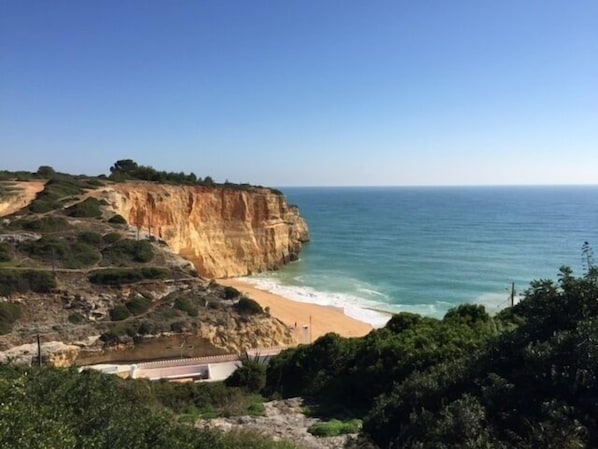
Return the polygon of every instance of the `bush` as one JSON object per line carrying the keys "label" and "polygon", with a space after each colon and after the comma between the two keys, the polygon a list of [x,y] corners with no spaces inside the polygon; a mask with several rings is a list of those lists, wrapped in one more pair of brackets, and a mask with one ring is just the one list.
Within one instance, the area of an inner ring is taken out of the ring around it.
{"label": "bush", "polygon": [[102,236],[100,234],[93,232],[85,231],[87,232],[82,232],[77,235],[77,238],[79,242],[95,246],[99,245],[102,240]]}
{"label": "bush", "polygon": [[83,322],[83,318],[82,315],[76,312],[72,312],[74,313],[69,314],[68,319],[69,322],[73,324],[80,324]]}
{"label": "bush", "polygon": [[147,320],[143,320],[140,324],[137,331],[140,335],[146,335],[153,334],[156,328],[155,322]]}
{"label": "bush", "polygon": [[254,300],[246,297],[242,297],[234,306],[235,310],[240,314],[246,315],[263,314],[264,312],[262,306]]}
{"label": "bush", "polygon": [[0,303],[0,335],[8,333],[12,330],[12,324],[21,317],[22,312],[19,304],[13,303]]}
{"label": "bush", "polygon": [[171,322],[170,329],[172,332],[181,333],[185,331],[186,325],[185,321],[177,321],[172,323]]}
{"label": "bush", "polygon": [[240,296],[241,294],[236,288],[229,286],[225,286],[224,289],[224,298],[227,299],[234,299]]}
{"label": "bush", "polygon": [[46,263],[55,263],[66,268],[77,269],[90,266],[95,264],[100,260],[100,255],[97,249],[84,243],[71,243],[64,239],[59,239],[51,237],[43,237],[41,239],[24,243],[20,248],[24,251],[31,257]]}
{"label": "bush", "polygon": [[124,305],[118,305],[111,309],[109,313],[112,321],[121,321],[129,317],[130,315],[129,309]]}
{"label": "bush", "polygon": [[96,218],[101,216],[102,212],[100,208],[101,203],[99,200],[90,197],[85,200],[74,205],[70,207],[65,210],[65,214],[71,217],[84,218]]}
{"label": "bush", "polygon": [[103,242],[107,244],[112,244],[122,239],[122,235],[120,233],[116,232],[106,233],[102,238]]}
{"label": "bush", "polygon": [[53,216],[47,216],[37,220],[29,221],[20,221],[15,224],[19,225],[22,229],[34,232],[53,232],[62,231],[68,229],[70,226],[68,222],[65,218],[61,217]]}
{"label": "bush", "polygon": [[177,298],[174,304],[174,308],[182,311],[187,313],[190,317],[197,317],[198,315],[198,311],[197,307],[192,304],[188,299],[184,298]]}
{"label": "bush", "polygon": [[119,269],[112,269],[98,270],[91,273],[89,277],[89,281],[94,284],[113,285],[119,285],[138,282],[146,279],[149,280],[162,279],[168,277],[169,271],[165,269],[154,267],[143,267],[145,268]]}
{"label": "bush", "polygon": [[308,428],[308,432],[315,436],[322,437],[331,437],[344,434],[357,433],[361,430],[362,422],[358,419],[349,420],[344,422],[336,419],[325,422],[319,422],[315,423]]}
{"label": "bush", "polygon": [[152,305],[152,301],[150,299],[142,297],[137,297],[125,303],[126,308],[134,315],[139,315],[146,312],[150,307]]}
{"label": "bush", "polygon": [[10,245],[9,245],[5,243],[0,243],[0,262],[8,262],[11,260],[10,251]]}
{"label": "bush", "polygon": [[[118,337],[125,336],[133,337],[137,334],[138,330],[138,324],[133,322],[122,322],[124,323],[119,323],[114,326],[111,330],[112,334]],[[113,321],[118,321],[117,319]]]}
{"label": "bush", "polygon": [[140,240],[124,239],[116,242],[109,247],[103,250],[104,259],[114,265],[127,265],[133,262],[144,263],[150,262],[154,256],[152,244],[145,240]]}
{"label": "bush", "polygon": [[69,197],[83,193],[81,182],[72,176],[55,174],[45,185],[44,190],[37,195],[35,200],[30,204],[29,209],[35,213],[43,213],[62,208],[62,201]]}
{"label": "bush", "polygon": [[225,380],[225,385],[233,387],[242,387],[251,392],[258,393],[262,391],[266,384],[266,365],[255,360],[244,360],[243,365],[236,370]]}
{"label": "bush", "polygon": [[22,270],[0,269],[0,296],[9,296],[14,293],[25,293],[31,291],[38,293],[45,293],[49,292],[56,287],[56,282],[52,274],[46,271],[28,270]]}
{"label": "bush", "polygon": [[109,219],[108,222],[112,224],[125,225],[127,224],[127,222],[125,218],[122,215],[116,214]]}

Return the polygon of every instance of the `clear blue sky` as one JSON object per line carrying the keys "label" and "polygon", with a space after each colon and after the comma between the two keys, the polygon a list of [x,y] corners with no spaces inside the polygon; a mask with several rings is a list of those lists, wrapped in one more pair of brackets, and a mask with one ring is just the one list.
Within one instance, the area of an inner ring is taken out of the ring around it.
{"label": "clear blue sky", "polygon": [[402,185],[598,183],[598,1],[505,0],[439,1],[263,0],[163,1],[0,0],[0,168],[33,170],[46,163],[61,171],[92,174],[106,173],[114,160],[128,158],[161,169],[211,175],[214,179],[279,186],[298,185]]}

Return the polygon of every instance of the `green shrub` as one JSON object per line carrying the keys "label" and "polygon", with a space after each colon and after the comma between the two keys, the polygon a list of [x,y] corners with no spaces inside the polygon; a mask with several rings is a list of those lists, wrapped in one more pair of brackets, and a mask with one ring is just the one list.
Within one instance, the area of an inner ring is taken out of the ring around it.
{"label": "green shrub", "polygon": [[125,303],[126,308],[134,315],[139,315],[146,312],[152,304],[152,302],[150,299],[142,297],[137,297],[130,300]]}
{"label": "green shrub", "polygon": [[0,304],[0,320],[7,321],[11,323],[16,321],[21,317],[22,313],[20,305],[16,303],[4,302]]}
{"label": "green shrub", "polygon": [[172,323],[171,322],[170,329],[173,332],[179,333],[184,332],[186,325],[185,321],[177,321]]}
{"label": "green shrub", "polygon": [[224,289],[224,298],[227,299],[234,299],[240,296],[241,294],[236,288],[229,286],[225,286]]}
{"label": "green shrub", "polygon": [[184,298],[177,298],[174,303],[174,308],[175,308],[182,311],[187,313],[190,317],[197,317],[198,315],[198,311],[197,307],[192,304],[188,299]]}
{"label": "green shrub", "polygon": [[20,246],[20,249],[33,258],[44,262],[57,264],[66,268],[77,269],[94,265],[99,261],[100,257],[99,251],[95,248],[84,243],[75,242],[71,243],[66,240],[52,237],[44,237],[38,240],[26,242]]}
{"label": "green shrub", "polygon": [[87,232],[82,232],[77,235],[77,238],[79,242],[95,246],[99,245],[102,240],[102,236],[99,234],[94,232],[86,231]]}
{"label": "green shrub", "polygon": [[76,312],[72,312],[74,313],[69,314],[68,319],[69,322],[73,324],[79,324],[83,322],[83,318],[81,314]]}
{"label": "green shrub", "polygon": [[[116,324],[111,330],[111,333],[119,337],[126,335],[130,337],[134,337],[138,331],[138,327],[137,323],[131,322],[124,322]],[[112,320],[115,321],[120,321],[118,320]]]}
{"label": "green shrub", "polygon": [[12,330],[12,324],[21,317],[22,312],[19,304],[13,303],[0,303],[0,335],[8,333]]}
{"label": "green shrub", "polygon": [[63,265],[67,268],[72,268],[76,269],[80,268],[87,267],[94,265],[100,260],[100,255],[96,248],[82,243],[76,243],[71,246],[71,254],[70,259]]}
{"label": "green shrub", "polygon": [[120,233],[116,232],[106,233],[102,238],[103,242],[107,244],[112,244],[122,239],[122,235]]}
{"label": "green shrub", "polygon": [[150,262],[154,256],[152,244],[145,240],[122,239],[116,242],[104,250],[103,253],[104,259],[108,262],[114,265],[127,265],[133,262],[144,263]]}
{"label": "green shrub", "polygon": [[342,421],[335,419],[325,422],[319,422],[315,423],[308,428],[308,432],[315,436],[322,437],[331,437],[346,434],[357,433],[361,430],[362,424],[361,420],[357,419],[346,421]]}
{"label": "green shrub", "polygon": [[37,195],[35,200],[30,204],[29,209],[35,213],[44,213],[62,208],[62,201],[70,197],[83,193],[81,181],[71,176],[67,175],[56,174],[45,184],[45,188]]}
{"label": "green shrub", "polygon": [[56,282],[52,274],[46,271],[28,270],[22,270],[0,269],[0,296],[9,296],[15,293],[25,293],[31,291],[38,293],[45,293],[49,292],[56,287]]}
{"label": "green shrub", "polygon": [[112,269],[98,270],[91,273],[89,277],[89,281],[96,284],[113,285],[119,285],[138,282],[146,279],[151,280],[162,279],[168,277],[169,271],[165,269],[154,267],[145,267],[143,268],[134,268],[128,269],[124,268],[120,269]]}
{"label": "green shrub", "polygon": [[53,216],[47,216],[36,220],[30,221],[20,221],[15,224],[22,228],[22,229],[34,232],[56,232],[65,230],[70,227],[68,220],[63,217]]}
{"label": "green shrub", "polygon": [[235,370],[225,381],[225,385],[233,387],[242,387],[251,392],[259,393],[266,386],[266,365],[255,360],[244,360],[242,366]]}
{"label": "green shrub", "polygon": [[109,313],[112,321],[120,321],[125,319],[129,317],[130,315],[129,309],[124,305],[118,305],[111,309]]}
{"label": "green shrub", "polygon": [[120,225],[121,224],[126,225],[127,223],[126,219],[121,215],[117,214],[116,214],[109,219],[108,222],[112,224],[116,224]]}
{"label": "green shrub", "polygon": [[235,310],[240,314],[247,315],[261,314],[264,313],[263,308],[254,300],[246,297],[242,297],[234,306]]}
{"label": "green shrub", "polygon": [[156,328],[156,326],[155,322],[148,320],[143,320],[140,324],[137,331],[140,335],[146,335],[153,334]]}
{"label": "green shrub", "polygon": [[65,214],[71,217],[84,218],[96,218],[101,216],[102,212],[100,208],[101,204],[99,200],[90,197],[85,200],[74,205],[70,207],[65,210]]}
{"label": "green shrub", "polygon": [[0,262],[9,262],[11,259],[10,251],[10,247],[11,246],[6,243],[0,243]]}

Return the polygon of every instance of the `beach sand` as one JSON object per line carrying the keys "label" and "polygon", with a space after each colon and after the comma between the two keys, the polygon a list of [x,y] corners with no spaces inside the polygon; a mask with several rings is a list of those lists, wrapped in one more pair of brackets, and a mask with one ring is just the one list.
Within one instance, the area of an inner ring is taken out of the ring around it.
{"label": "beach sand", "polygon": [[[269,307],[270,314],[281,321],[294,330],[298,343],[308,343],[329,332],[334,332],[345,337],[357,337],[365,335],[370,332],[373,328],[370,324],[360,321],[345,315],[342,309],[294,301],[270,292],[259,289],[251,284],[235,279],[219,279],[215,281],[222,285],[234,287],[242,293],[258,302],[264,308]],[[309,327],[311,321],[311,336]]]}

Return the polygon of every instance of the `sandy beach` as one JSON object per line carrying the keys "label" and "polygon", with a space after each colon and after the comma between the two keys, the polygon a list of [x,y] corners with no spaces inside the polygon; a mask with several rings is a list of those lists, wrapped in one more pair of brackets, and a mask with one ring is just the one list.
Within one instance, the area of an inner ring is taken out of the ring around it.
{"label": "sandy beach", "polygon": [[[234,279],[217,279],[219,284],[235,288],[256,301],[264,308],[268,307],[272,316],[276,317],[295,331],[296,340],[300,343],[308,343],[327,333],[335,332],[344,337],[356,337],[365,335],[374,328],[371,325],[345,315],[342,309],[294,301],[272,293],[257,288],[249,283]],[[311,337],[309,327],[311,321]]]}

